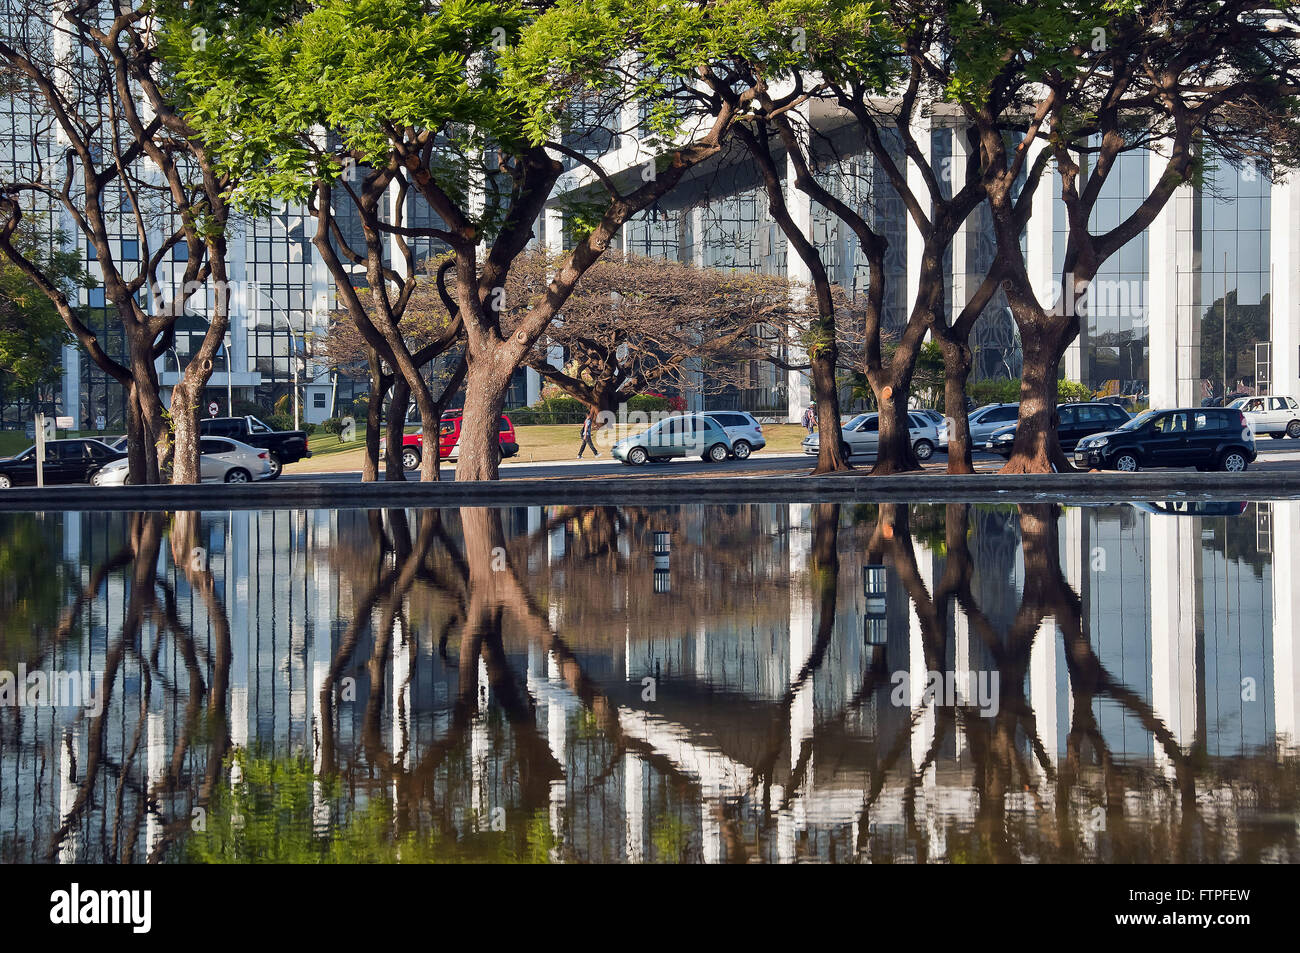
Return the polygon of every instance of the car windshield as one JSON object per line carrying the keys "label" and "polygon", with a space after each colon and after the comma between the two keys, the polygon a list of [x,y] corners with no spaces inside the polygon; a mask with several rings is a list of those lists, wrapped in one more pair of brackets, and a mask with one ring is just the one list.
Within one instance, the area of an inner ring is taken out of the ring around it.
{"label": "car windshield", "polygon": [[1153,419],[1160,412],[1155,410],[1147,410],[1123,423],[1115,429],[1127,431],[1132,431],[1140,429]]}
{"label": "car windshield", "polygon": [[866,414],[859,414],[850,420],[844,427],[844,429],[855,430],[869,419],[870,415]]}

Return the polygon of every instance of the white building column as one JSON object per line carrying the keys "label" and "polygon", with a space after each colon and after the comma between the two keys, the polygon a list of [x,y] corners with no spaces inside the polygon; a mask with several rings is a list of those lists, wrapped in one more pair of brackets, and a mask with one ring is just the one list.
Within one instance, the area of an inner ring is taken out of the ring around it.
{"label": "white building column", "polygon": [[[1062,303],[1064,290],[1055,263],[1055,223],[1056,189],[1054,183],[1055,161],[1049,161],[1034,192],[1030,215],[1026,224],[1027,265],[1032,289],[1040,304],[1046,309],[1050,310]],[[1088,322],[1086,317],[1080,317],[1079,334],[1066,350],[1062,365],[1068,379],[1081,380],[1084,374],[1084,356],[1087,346]],[[1026,161],[1026,167],[1031,169],[1048,147],[1047,141],[1041,137],[1032,142]]]}
{"label": "white building column", "polygon": [[645,828],[643,764],[638,756],[629,752],[624,754],[623,761],[625,804],[625,826],[626,858],[628,863],[643,863],[645,858]]}
{"label": "white building column", "polygon": [[1272,364],[1272,389],[1275,393],[1297,396],[1300,392],[1300,183],[1294,171],[1286,180],[1272,182],[1270,198],[1270,232],[1271,274],[1270,281]]}
{"label": "white building column", "polygon": [[[795,186],[796,173],[793,162],[788,156],[785,181],[785,201],[789,214],[800,231],[811,240],[812,236],[812,224],[811,203],[810,197]],[[811,377],[807,371],[787,370],[787,423],[799,423],[804,410],[812,401]],[[787,254],[787,278],[806,287],[811,286],[811,272],[797,253],[790,249]],[[807,356],[803,349],[791,345],[788,361],[792,364],[799,364],[806,360]]]}
{"label": "white building column", "polygon": [[[1033,712],[1037,733],[1051,766],[1054,770],[1058,761],[1058,742],[1060,719],[1057,690],[1059,675],[1057,651],[1058,631],[1054,616],[1046,616],[1040,624],[1030,651],[1029,700]],[[1047,776],[1047,767],[1034,758],[1035,769],[1044,780]]]}
{"label": "white building column", "polygon": [[[808,657],[812,642],[813,604],[807,585],[808,562],[811,550],[811,512],[808,504],[790,504],[788,508],[787,538],[789,587],[788,656],[787,685],[793,684]],[[811,736],[815,719],[813,685],[810,679],[794,696],[789,716],[790,768],[796,766],[804,739]],[[797,831],[799,826],[793,809],[777,814],[777,849],[780,862],[793,862],[797,856]],[[813,766],[810,758],[805,779],[805,790],[811,778]]]}
{"label": "white building column", "polygon": [[[908,314],[919,295],[924,237],[910,212],[906,212],[906,308]],[[908,189],[920,204],[926,216],[933,219],[933,205],[923,169],[909,159],[906,163],[906,177]],[[910,132],[927,166],[932,167],[931,129],[932,121],[930,116],[918,114],[913,116],[909,125]]]}
{"label": "white building column", "polygon": [[[934,736],[936,721],[935,707],[942,702],[942,687],[939,698],[928,702],[925,698],[929,672],[925,657],[924,634],[915,601],[909,598],[908,606],[909,620],[909,659],[908,664],[909,686],[908,703],[913,714],[922,709],[921,716],[913,719],[911,737],[911,752],[914,773],[921,768]],[[927,593],[933,593],[934,552],[918,541],[915,545],[915,556],[918,573]],[[931,763],[922,780],[925,788],[932,790],[936,782],[936,766]]]}
{"label": "white building column", "polygon": [[[1197,565],[1200,547],[1198,521],[1167,515],[1151,515],[1149,527],[1149,552],[1147,567],[1150,576],[1151,648],[1151,695],[1153,711],[1169,729],[1179,747],[1185,750],[1194,742],[1197,726],[1196,603],[1200,596],[1197,583]],[[1155,762],[1167,771],[1172,771],[1165,751],[1157,740],[1154,744]]]}
{"label": "white building column", "polygon": [[[1179,187],[1148,229],[1148,259],[1149,293],[1147,305],[1147,318],[1149,329],[1149,401],[1152,409],[1200,404],[1199,317],[1197,313],[1196,276],[1193,260],[1193,219],[1195,192],[1190,186]],[[1157,181],[1164,173],[1167,158],[1154,150],[1149,153],[1149,181]]]}
{"label": "white building column", "polygon": [[[955,319],[965,305],[978,283],[978,276],[969,275],[970,229],[974,220],[974,214],[965,218],[955,232],[951,241],[952,261],[951,286],[952,290],[952,313],[949,320]],[[951,196],[957,194],[965,185],[971,152],[965,126],[959,125],[951,130],[951,157],[946,172]]]}
{"label": "white building column", "polygon": [[1273,611],[1272,628],[1275,729],[1280,746],[1300,747],[1300,649],[1297,645],[1297,632],[1300,627],[1300,588],[1294,584],[1300,568],[1300,502],[1287,501],[1272,503],[1272,607]]}

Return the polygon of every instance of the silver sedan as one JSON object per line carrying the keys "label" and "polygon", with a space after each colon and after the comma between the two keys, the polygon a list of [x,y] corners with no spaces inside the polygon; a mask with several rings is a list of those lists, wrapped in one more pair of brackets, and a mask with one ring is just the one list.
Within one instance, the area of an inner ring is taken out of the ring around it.
{"label": "silver sedan", "polygon": [[[220,437],[202,437],[200,441],[200,473],[202,482],[246,483],[268,477],[271,470],[268,452],[230,438]],[[91,481],[94,485],[102,486],[125,485],[129,471],[128,460],[122,459],[108,465],[96,472]]]}
{"label": "silver sedan", "polygon": [[[874,457],[878,455],[879,433],[879,419],[877,413],[857,415],[842,426],[842,431],[846,449],[846,456],[853,457],[859,456]],[[928,460],[934,453],[939,444],[937,429],[933,423],[916,413],[909,413],[909,430],[914,452],[919,460]],[[814,455],[819,452],[819,433],[813,433],[803,440],[802,450],[807,454]]]}

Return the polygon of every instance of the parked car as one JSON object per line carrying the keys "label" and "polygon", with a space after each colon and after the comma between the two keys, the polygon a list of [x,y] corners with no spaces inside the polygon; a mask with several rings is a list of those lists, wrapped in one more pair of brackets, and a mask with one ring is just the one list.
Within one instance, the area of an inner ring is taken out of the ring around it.
{"label": "parked car", "polygon": [[[270,452],[229,438],[200,437],[200,478],[202,482],[246,483],[261,479],[269,479],[271,473]],[[122,459],[105,466],[91,477],[91,482],[98,486],[121,486],[127,483],[129,471],[128,460]]]}
{"label": "parked car", "polygon": [[930,408],[912,408],[910,413],[920,416],[932,423],[937,428],[945,423],[946,419],[943,413],[936,409]]}
{"label": "parked car", "polygon": [[1160,515],[1203,517],[1236,517],[1245,512],[1248,506],[1246,501],[1232,502],[1172,500],[1163,501],[1132,502],[1130,506],[1148,513]]}
{"label": "parked car", "polygon": [[681,414],[662,419],[640,433],[625,438],[614,445],[611,452],[613,457],[628,465],[638,466],[646,463],[696,455],[707,461],[721,463],[734,454],[731,440],[726,431],[713,417],[703,414]]}
{"label": "parked car", "polygon": [[[1130,419],[1131,415],[1116,404],[1101,401],[1064,403],[1057,406],[1059,424],[1057,432],[1061,448],[1067,452],[1073,449],[1080,439],[1092,434],[1115,429]],[[1005,457],[1010,457],[1017,425],[1013,424],[994,431],[984,448]]]}
{"label": "parked car", "polygon": [[[95,439],[63,439],[45,441],[45,456],[42,469],[43,482],[47,485],[59,485],[89,482],[100,469],[126,455]],[[0,489],[16,486],[36,484],[36,447],[32,446],[12,458],[0,460]]]}
{"label": "parked car", "polygon": [[1300,407],[1295,398],[1276,395],[1262,395],[1237,399],[1232,405],[1243,412],[1248,423],[1257,435],[1266,434],[1274,438],[1290,437],[1300,439]]}
{"label": "parked car", "polygon": [[[972,449],[982,448],[987,442],[993,432],[1015,421],[1018,415],[1019,403],[999,403],[983,405],[970,412],[967,419],[970,432]],[[948,429],[945,421],[938,429],[938,446],[946,451],[948,444]]]}
{"label": "parked car", "polygon": [[764,448],[766,444],[761,425],[751,414],[741,411],[704,411],[705,415],[711,418],[721,426],[731,440],[732,456],[737,459],[746,459],[755,451]]}
{"label": "parked car", "polygon": [[[859,414],[842,426],[842,434],[844,442],[842,450],[845,457],[862,456],[874,457],[878,454],[879,436],[879,413]],[[913,450],[919,460],[929,460],[939,445],[938,428],[928,420],[913,412],[909,412],[909,435],[912,440]],[[805,454],[816,455],[820,450],[819,433],[812,433],[801,444]]]}
{"label": "parked car", "polygon": [[1230,392],[1224,397],[1209,396],[1203,399],[1200,406],[1217,407],[1224,407],[1231,406],[1238,401],[1252,396],[1249,392],[1241,390]]}
{"label": "parked car", "polygon": [[[443,413],[439,427],[439,459],[458,459],[463,416],[462,410],[452,410]],[[420,469],[423,454],[423,428],[403,434],[402,465],[404,470],[412,471]],[[502,415],[498,421],[500,460],[518,455],[519,447],[514,427],[509,417]],[[380,440],[380,455],[386,451],[387,437]]]}
{"label": "parked car", "polygon": [[307,444],[307,434],[303,431],[277,431],[254,416],[210,418],[200,420],[200,435],[227,438],[267,451],[272,470],[266,479],[277,479],[282,471],[284,466],[312,456]]}
{"label": "parked car", "polygon": [[1077,444],[1074,454],[1075,465],[1092,469],[1111,469],[1132,472],[1144,467],[1177,467],[1194,466],[1199,470],[1244,471],[1256,458],[1255,438],[1242,412],[1234,408],[1180,408],[1169,410],[1148,410],[1110,431],[1086,437]]}

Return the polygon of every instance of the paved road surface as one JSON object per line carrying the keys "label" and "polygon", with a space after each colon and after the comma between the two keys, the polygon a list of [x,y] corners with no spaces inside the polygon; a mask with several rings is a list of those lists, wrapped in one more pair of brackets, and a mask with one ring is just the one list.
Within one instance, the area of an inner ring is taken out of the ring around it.
{"label": "paved road surface", "polygon": [[[632,467],[602,457],[594,459],[533,463],[513,463],[508,461],[501,466],[500,478],[598,478],[610,476],[654,478],[681,475],[715,474],[723,479],[774,473],[789,473],[811,469],[813,457],[799,453],[765,453],[760,451],[745,461],[731,461],[718,465],[694,459]],[[1300,440],[1265,440],[1259,441],[1260,456],[1252,468],[1267,470],[1281,469],[1290,470],[1300,467]],[[281,479],[285,481],[360,481],[360,471],[294,473],[290,464]],[[973,458],[976,470],[997,470],[1003,459],[994,454],[979,452]],[[946,455],[938,452],[927,464],[927,470],[940,471],[946,469]],[[443,480],[454,480],[454,466],[443,465]],[[853,461],[864,470],[870,469],[870,459],[860,458]]]}

